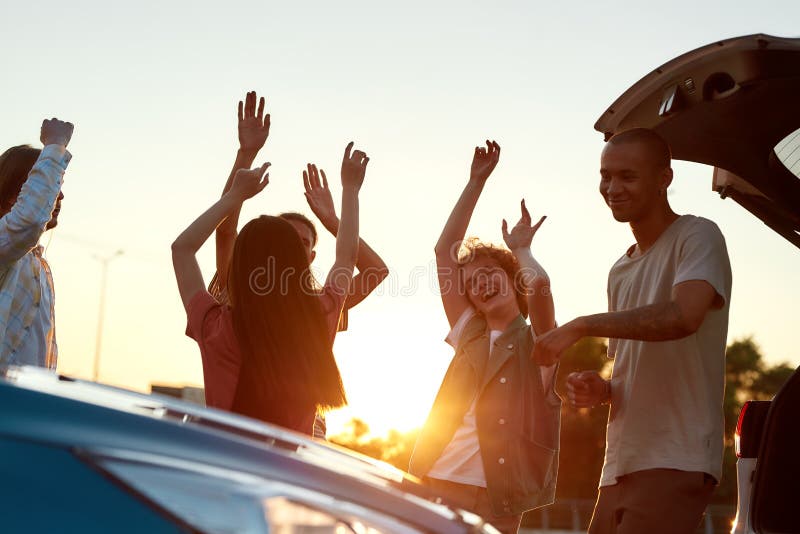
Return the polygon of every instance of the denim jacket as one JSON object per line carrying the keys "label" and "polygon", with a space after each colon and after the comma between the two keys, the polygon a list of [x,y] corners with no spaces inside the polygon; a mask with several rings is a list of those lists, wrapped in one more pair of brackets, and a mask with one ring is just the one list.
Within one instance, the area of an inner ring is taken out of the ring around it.
{"label": "denim jacket", "polygon": [[488,495],[495,515],[512,515],[553,502],[557,477],[561,402],[552,384],[544,391],[540,369],[531,359],[533,339],[530,327],[521,315],[497,338],[490,360],[489,333],[485,319],[476,314],[467,324],[457,345],[455,355],[446,373],[427,420],[420,433],[410,461],[409,472],[420,477],[427,475],[459,427],[477,391],[476,418],[480,451],[486,477]]}

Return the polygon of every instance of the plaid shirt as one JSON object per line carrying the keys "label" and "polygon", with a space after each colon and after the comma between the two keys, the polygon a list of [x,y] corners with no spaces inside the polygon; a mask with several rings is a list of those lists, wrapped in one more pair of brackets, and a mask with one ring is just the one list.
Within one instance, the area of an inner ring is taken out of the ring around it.
{"label": "plaid shirt", "polygon": [[[0,364],[32,364],[55,369],[57,357],[53,303],[53,286],[49,268],[41,254],[42,248],[37,244],[51,217],[61,187],[65,170],[72,156],[64,147],[57,145],[48,145],[44,149],[29,174],[11,210],[0,219]],[[45,346],[34,347],[33,355],[27,346],[34,337],[42,340]],[[40,310],[40,304],[44,304],[46,308]]]}

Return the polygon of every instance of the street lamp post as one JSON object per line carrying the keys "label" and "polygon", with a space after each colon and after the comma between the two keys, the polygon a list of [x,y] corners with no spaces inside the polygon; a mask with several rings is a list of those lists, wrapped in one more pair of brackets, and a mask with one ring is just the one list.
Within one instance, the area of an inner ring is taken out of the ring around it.
{"label": "street lamp post", "polygon": [[94,362],[93,371],[93,380],[97,383],[99,372],[99,368],[102,336],[104,317],[107,274],[108,264],[114,259],[122,255],[124,250],[118,250],[110,256],[102,257],[94,254],[95,259],[101,262],[102,266],[101,283],[100,298],[96,336],[96,341]]}

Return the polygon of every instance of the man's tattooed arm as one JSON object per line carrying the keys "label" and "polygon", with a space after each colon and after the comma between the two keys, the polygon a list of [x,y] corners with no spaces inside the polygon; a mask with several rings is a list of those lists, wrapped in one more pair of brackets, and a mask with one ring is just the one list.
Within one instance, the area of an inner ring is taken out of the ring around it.
{"label": "man's tattooed arm", "polygon": [[662,341],[682,338],[689,335],[695,331],[686,319],[680,306],[675,302],[670,301],[645,306],[624,311],[604,313],[586,316],[579,318],[581,333],[586,336],[641,340],[646,341]]}

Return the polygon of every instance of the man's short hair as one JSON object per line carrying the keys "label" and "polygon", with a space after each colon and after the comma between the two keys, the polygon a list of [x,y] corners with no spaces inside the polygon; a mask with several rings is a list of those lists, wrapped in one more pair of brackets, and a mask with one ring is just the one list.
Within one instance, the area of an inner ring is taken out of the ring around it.
{"label": "man's short hair", "polygon": [[32,168],[39,157],[41,150],[27,145],[21,145],[7,149],[0,157],[0,209],[9,209],[13,204],[28,176]]}
{"label": "man's short hair", "polygon": [[299,222],[309,228],[311,232],[313,240],[313,246],[316,246],[318,240],[318,236],[316,228],[313,222],[306,216],[298,212],[283,212],[277,216],[288,221],[295,221]]}
{"label": "man's short hair", "polygon": [[668,143],[656,132],[647,128],[634,128],[617,133],[608,140],[608,144],[618,145],[628,143],[637,143],[643,145],[649,153],[654,164],[661,168],[669,168],[671,163],[671,150]]}

